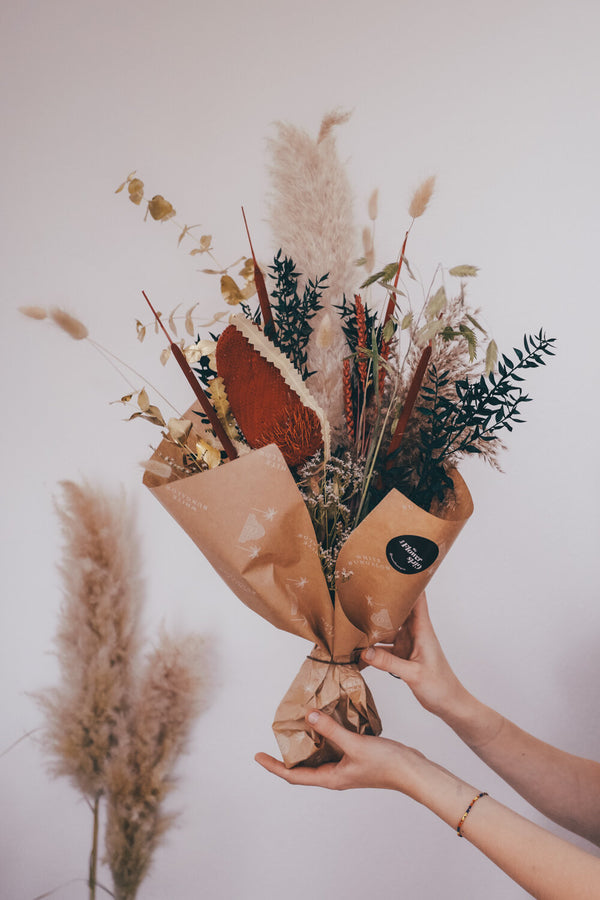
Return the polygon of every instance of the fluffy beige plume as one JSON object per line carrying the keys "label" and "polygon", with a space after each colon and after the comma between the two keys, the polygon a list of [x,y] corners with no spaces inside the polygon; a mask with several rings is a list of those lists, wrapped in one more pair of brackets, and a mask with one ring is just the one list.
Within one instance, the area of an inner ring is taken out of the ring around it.
{"label": "fluffy beige plume", "polygon": [[79,340],[85,339],[89,333],[87,327],[79,320],[65,311],[55,307],[51,309],[49,314],[52,319],[57,325],[74,339]]}
{"label": "fluffy beige plume", "polygon": [[153,852],[173,817],[165,813],[162,802],[174,784],[173,771],[176,761],[184,749],[195,717],[206,702],[206,655],[200,639],[193,637],[175,640],[163,633],[157,647],[150,657],[131,718],[127,742],[120,745],[112,760],[108,772],[108,803],[106,833],[106,854],[113,878],[116,900],[132,900],[148,870]]}
{"label": "fluffy beige plume", "polygon": [[421,216],[425,211],[433,193],[435,182],[435,176],[430,176],[417,188],[413,195],[409,208],[409,214],[413,219]]}
{"label": "fluffy beige plume", "polygon": [[351,118],[351,112],[338,109],[325,115],[322,120],[317,140],[317,143],[321,143],[331,132],[335,126],[344,124]]}
{"label": "fluffy beige plume", "polygon": [[65,540],[62,574],[64,598],[56,640],[61,679],[58,687],[39,693],[37,698],[46,713],[42,743],[54,759],[54,773],[67,775],[87,797],[97,797],[103,790],[105,769],[111,754],[121,739],[128,709],[132,680],[131,662],[137,652],[141,589],[133,516],[122,495],[112,497],[85,483],[81,486],[66,481],[62,486],[64,499],[58,510]]}
{"label": "fluffy beige plume", "polygon": [[324,118],[318,140],[314,140],[304,131],[286,123],[278,123],[276,137],[270,141],[273,193],[271,198],[270,219],[277,247],[290,257],[303,277],[299,284],[299,291],[303,291],[304,281],[328,274],[327,287],[322,297],[323,308],[315,319],[313,335],[307,349],[309,370],[316,373],[307,382],[310,391],[327,415],[335,437],[340,440],[345,434],[343,395],[342,361],[348,350],[337,314],[332,315],[333,329],[331,345],[324,350],[314,338],[321,319],[332,306],[341,302],[344,295],[352,297],[360,278],[356,266],[358,238],[353,218],[353,197],[346,172],[337,155],[334,136],[334,126],[346,120],[348,115],[335,112]]}

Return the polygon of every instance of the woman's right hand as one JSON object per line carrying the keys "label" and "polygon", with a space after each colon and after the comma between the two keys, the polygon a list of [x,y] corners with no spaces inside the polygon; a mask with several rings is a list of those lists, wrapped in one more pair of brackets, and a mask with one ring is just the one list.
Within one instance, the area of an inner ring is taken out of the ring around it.
{"label": "woman's right hand", "polygon": [[422,593],[405,623],[400,630],[390,651],[381,646],[365,649],[361,657],[365,663],[402,679],[425,709],[444,719],[451,713],[466,692],[447,661],[433,628],[429,615],[425,593]]}

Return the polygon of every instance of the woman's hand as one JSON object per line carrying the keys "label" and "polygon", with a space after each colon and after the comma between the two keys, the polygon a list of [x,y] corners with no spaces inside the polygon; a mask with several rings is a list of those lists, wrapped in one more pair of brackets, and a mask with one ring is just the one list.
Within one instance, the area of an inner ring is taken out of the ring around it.
{"label": "woman's hand", "polygon": [[257,754],[255,760],[266,769],[291,784],[313,785],[336,790],[344,790],[352,788],[384,788],[398,790],[416,799],[420,799],[421,788],[427,768],[434,765],[419,752],[394,741],[378,737],[354,734],[326,715],[313,709],[306,717],[307,725],[337,747],[344,754],[338,763],[327,763],[317,768],[297,767],[289,769],[280,761],[264,753]]}
{"label": "woman's hand", "polygon": [[449,665],[434,631],[429,614],[424,592],[419,598],[407,620],[399,632],[391,652],[381,647],[370,648],[362,652],[362,660],[373,667],[389,672],[405,682],[425,709],[445,719],[456,706],[466,692]]}

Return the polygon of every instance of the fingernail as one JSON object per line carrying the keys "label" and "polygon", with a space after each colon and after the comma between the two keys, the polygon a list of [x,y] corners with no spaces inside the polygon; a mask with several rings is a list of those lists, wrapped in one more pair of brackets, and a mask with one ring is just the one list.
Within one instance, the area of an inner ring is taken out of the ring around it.
{"label": "fingernail", "polygon": [[319,713],[315,711],[313,711],[309,713],[308,718],[307,716],[308,720],[311,724],[316,724],[318,721],[319,717]]}
{"label": "fingernail", "polygon": [[375,651],[373,647],[369,647],[362,654],[364,659],[369,660],[373,659],[375,655]]}

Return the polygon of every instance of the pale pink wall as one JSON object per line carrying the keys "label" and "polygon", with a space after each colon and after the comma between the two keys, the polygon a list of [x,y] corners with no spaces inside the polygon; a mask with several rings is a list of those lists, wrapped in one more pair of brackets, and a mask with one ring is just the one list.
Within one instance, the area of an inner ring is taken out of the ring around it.
{"label": "pale pink wall", "polygon": [[[411,191],[423,176],[438,172],[436,200],[414,234],[411,259],[426,281],[437,263],[481,266],[472,294],[500,345],[510,349],[523,333],[544,326],[559,338],[558,355],[546,371],[531,374],[529,420],[511,439],[502,476],[474,463],[463,470],[475,498],[476,513],[430,591],[431,612],[449,656],[470,689],[536,734],[580,755],[598,756],[600,747],[596,695],[599,678],[597,337],[598,330],[598,6],[593,0],[504,2],[314,2],[93,2],[23,0],[3,7],[1,164],[3,224],[0,244],[3,414],[2,487],[1,751],[40,723],[28,692],[53,682],[57,668],[50,652],[61,592],[56,571],[60,543],[51,501],[59,480],[83,475],[125,485],[139,505],[147,567],[149,632],[160,622],[212,633],[220,655],[219,687],[213,707],[199,722],[172,804],[183,811],[139,896],[145,900],[251,900],[337,897],[356,900],[377,889],[394,896],[464,898],[466,883],[487,900],[518,898],[524,894],[426,811],[399,796],[370,792],[338,795],[291,788],[268,777],[251,759],[258,749],[275,751],[270,719],[307,649],[300,640],[276,632],[241,606],[141,486],[137,464],[156,435],[107,404],[124,393],[121,381],[90,349],[16,313],[19,304],[64,305],[86,322],[94,338],[153,376],[181,406],[188,396],[177,371],[159,368],[155,344],[139,346],[132,322],[144,314],[140,291],[145,288],[162,308],[199,301],[207,316],[221,306],[215,283],[196,272],[203,265],[177,248],[174,228],[149,222],[114,189],[132,169],[177,206],[178,218],[212,233],[221,259],[228,262],[246,251],[239,208],[244,203],[259,254],[267,260],[272,249],[265,221],[265,140],[273,121],[282,117],[316,132],[323,113],[338,105],[355,109],[338,140],[356,189],[358,221],[366,220],[366,201],[373,187],[381,188],[377,246],[381,263],[396,254]],[[27,739],[0,759],[0,898],[26,900],[86,872],[90,812],[66,783],[50,781],[34,739]],[[529,816],[531,810],[414,702],[402,685],[374,672],[370,678],[388,735],[408,742]],[[75,883],[56,896],[83,898],[85,887]]]}

